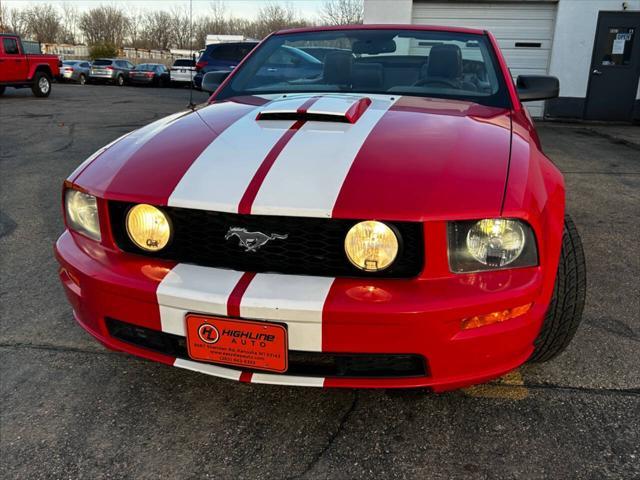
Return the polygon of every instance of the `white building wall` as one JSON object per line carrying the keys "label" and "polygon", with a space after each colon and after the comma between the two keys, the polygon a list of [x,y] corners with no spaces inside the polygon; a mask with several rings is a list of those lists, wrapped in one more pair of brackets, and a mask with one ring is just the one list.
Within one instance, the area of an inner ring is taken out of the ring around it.
{"label": "white building wall", "polygon": [[369,24],[387,24],[391,23],[406,24],[411,24],[413,0],[365,0],[364,5],[364,23]]}
{"label": "white building wall", "polygon": [[[596,31],[599,11],[624,11],[623,3],[628,11],[640,11],[640,0],[558,0],[558,6],[551,57],[548,74],[559,77],[560,83],[560,97],[586,98],[593,47]],[[364,23],[411,23],[414,0],[364,0]],[[639,83],[636,99],[640,99],[640,85]]]}
{"label": "white building wall", "polygon": [[[549,74],[558,77],[560,81],[560,97],[586,98],[590,69],[599,11],[623,11],[623,2],[619,0],[559,0]],[[640,10],[640,0],[626,0],[627,10]],[[636,98],[640,99],[640,84]]]}

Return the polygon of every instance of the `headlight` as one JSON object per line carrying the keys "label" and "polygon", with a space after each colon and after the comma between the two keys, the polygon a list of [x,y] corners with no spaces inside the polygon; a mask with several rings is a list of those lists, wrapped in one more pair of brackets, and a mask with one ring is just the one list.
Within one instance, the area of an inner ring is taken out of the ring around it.
{"label": "headlight", "polygon": [[171,236],[171,227],[169,219],[164,212],[153,206],[146,204],[138,204],[129,210],[126,219],[126,228],[129,237],[135,245],[143,250],[153,252],[161,250],[169,243]]}
{"label": "headlight", "polygon": [[535,237],[531,227],[524,222],[512,219],[495,218],[476,221],[451,222],[448,228],[449,262],[453,272],[470,272],[474,271],[531,266],[537,265],[538,259]]}
{"label": "headlight", "polygon": [[73,189],[68,189],[65,193],[65,208],[67,223],[70,228],[95,240],[100,241],[101,237],[96,197]]}
{"label": "headlight", "polygon": [[388,268],[394,261],[397,256],[399,245],[398,239],[394,231],[387,225],[381,222],[375,221],[363,221],[353,226],[346,235],[345,242],[345,251],[347,256],[351,263],[362,270],[370,272],[377,272]]}

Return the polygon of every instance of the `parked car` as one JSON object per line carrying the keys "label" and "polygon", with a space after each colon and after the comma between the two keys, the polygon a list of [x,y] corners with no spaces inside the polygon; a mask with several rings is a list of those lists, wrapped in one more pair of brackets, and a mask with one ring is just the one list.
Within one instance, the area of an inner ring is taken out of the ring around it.
{"label": "parked car", "polygon": [[265,61],[255,74],[257,78],[262,79],[267,82],[287,81],[291,79],[306,79],[320,77],[323,70],[323,63],[315,57],[298,48],[284,45],[275,50]]}
{"label": "parked car", "polygon": [[193,59],[185,58],[181,58],[175,60],[170,70],[170,78],[171,84],[180,85],[190,85],[195,74],[195,62]]}
{"label": "parked car", "polygon": [[128,60],[120,59],[97,59],[92,62],[88,80],[89,83],[112,83],[118,86],[124,86],[128,80],[130,71],[136,67]]}
{"label": "parked car", "polygon": [[7,87],[20,88],[31,88],[34,95],[38,97],[48,97],[51,92],[51,80],[59,75],[59,58],[54,55],[34,54],[26,53],[20,37],[16,35],[0,33],[0,95],[2,95]]}
{"label": "parked car", "polygon": [[146,63],[137,65],[129,74],[129,81],[131,84],[144,85],[149,85],[159,87],[164,87],[169,85],[170,79],[170,75],[168,70],[164,64]]}
{"label": "parked car", "polygon": [[[501,376],[528,361],[548,361],[567,348],[581,320],[586,290],[585,259],[578,232],[565,210],[565,184],[561,172],[544,154],[534,125],[522,102],[557,97],[560,85],[554,76],[522,75],[514,82],[494,35],[479,29],[409,25],[365,25],[288,30],[271,35],[219,84],[220,71],[204,74],[203,89],[216,92],[202,109],[174,114],[136,130],[102,148],[64,181],[65,230],[55,245],[60,278],[78,323],[107,347],[170,365],[243,382],[324,387],[455,389]],[[330,42],[350,46],[349,51],[327,53],[320,76],[309,78],[307,65],[300,63],[297,77],[288,71],[288,80],[255,74],[267,68],[281,47],[323,46]]]}
{"label": "parked car", "polygon": [[61,81],[69,81],[76,82],[82,85],[86,83],[88,77],[91,69],[91,65],[89,61],[81,60],[64,60],[60,69],[60,74],[58,78]]}
{"label": "parked car", "polygon": [[193,80],[196,88],[200,88],[203,74],[212,71],[230,71],[237,66],[240,61],[257,45],[257,42],[235,42],[231,43],[224,43],[208,45],[198,60],[195,67],[196,73]]}

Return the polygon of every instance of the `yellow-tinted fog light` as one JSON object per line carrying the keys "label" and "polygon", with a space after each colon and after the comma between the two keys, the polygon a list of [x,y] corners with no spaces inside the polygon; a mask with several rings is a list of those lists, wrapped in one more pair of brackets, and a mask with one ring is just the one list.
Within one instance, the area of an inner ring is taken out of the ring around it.
{"label": "yellow-tinted fog light", "polygon": [[134,244],[143,250],[153,252],[161,250],[168,244],[171,237],[171,225],[169,220],[165,213],[153,206],[146,204],[138,204],[129,210],[126,220],[127,233]]}
{"label": "yellow-tinted fog light", "polygon": [[346,254],[351,263],[362,270],[370,272],[375,272],[383,270],[389,267],[395,261],[399,247],[398,239],[392,228],[384,223],[376,221],[363,221],[353,226],[346,235],[344,246]]}
{"label": "yellow-tinted fog light", "polygon": [[461,327],[464,330],[477,328],[501,322],[518,317],[527,313],[533,304],[528,304],[509,309],[498,311],[487,314],[470,317],[462,320]]}

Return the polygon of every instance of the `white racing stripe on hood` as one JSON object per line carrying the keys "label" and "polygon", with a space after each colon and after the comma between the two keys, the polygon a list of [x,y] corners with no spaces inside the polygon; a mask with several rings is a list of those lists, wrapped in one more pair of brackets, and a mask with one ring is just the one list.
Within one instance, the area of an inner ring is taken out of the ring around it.
{"label": "white racing stripe on hood", "polygon": [[269,152],[288,129],[293,125],[294,121],[279,121],[256,122],[257,108],[240,119],[221,133],[199,156],[184,175],[168,199],[169,206],[235,213],[248,185]]}
{"label": "white racing stripe on hood", "polygon": [[288,113],[295,112],[306,102],[314,96],[310,95],[302,95],[300,96],[294,96],[274,99],[257,110],[261,113],[268,113],[272,114],[279,113]]}
{"label": "white racing stripe on hood", "polygon": [[359,101],[367,97],[351,95],[343,95],[339,96],[331,95],[325,95],[318,99],[312,106],[307,109],[307,114],[319,114],[340,116],[344,117],[349,110],[351,108]]}
{"label": "white racing stripe on hood", "polygon": [[367,95],[373,102],[354,124],[331,122],[309,121],[296,133],[286,146],[267,175],[253,203],[251,213],[255,214],[318,217],[331,217],[335,202],[345,179],[357,154],[372,130],[398,97],[390,97]]}

